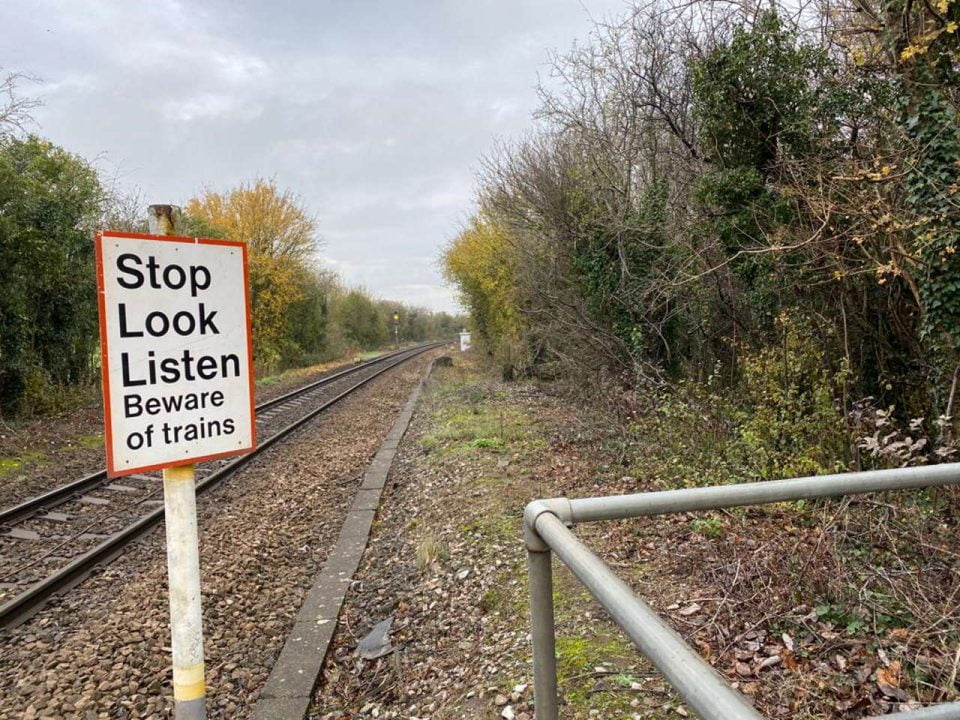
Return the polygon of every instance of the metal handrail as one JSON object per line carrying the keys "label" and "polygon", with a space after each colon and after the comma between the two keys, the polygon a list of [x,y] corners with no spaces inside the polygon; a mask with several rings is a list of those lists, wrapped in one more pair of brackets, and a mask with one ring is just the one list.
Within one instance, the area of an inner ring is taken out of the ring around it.
{"label": "metal handrail", "polygon": [[[527,505],[524,515],[524,535],[529,569],[536,720],[557,720],[559,714],[555,646],[551,552],[556,554],[619,625],[639,649],[702,720],[758,720],[762,718],[746,698],[733,687],[573,534],[569,528],[575,523],[628,518],[867,493],[960,484],[960,463],[809,477],[784,480],[594,498],[536,500]],[[877,717],[901,720],[960,720],[960,701]]]}

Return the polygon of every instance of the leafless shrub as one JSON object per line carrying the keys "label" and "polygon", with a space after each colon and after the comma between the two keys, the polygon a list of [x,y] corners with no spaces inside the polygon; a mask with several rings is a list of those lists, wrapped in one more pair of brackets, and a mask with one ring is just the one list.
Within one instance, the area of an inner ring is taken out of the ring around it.
{"label": "leafless shrub", "polygon": [[31,111],[43,104],[38,99],[21,97],[17,91],[18,85],[24,82],[39,82],[37,77],[18,72],[9,72],[4,75],[0,75],[0,136],[17,132],[24,132],[33,121]]}

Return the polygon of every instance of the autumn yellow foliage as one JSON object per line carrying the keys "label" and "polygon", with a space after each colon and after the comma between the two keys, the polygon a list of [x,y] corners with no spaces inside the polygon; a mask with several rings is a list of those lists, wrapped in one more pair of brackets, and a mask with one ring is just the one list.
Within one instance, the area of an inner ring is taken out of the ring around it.
{"label": "autumn yellow foliage", "polygon": [[248,244],[254,341],[258,362],[267,367],[274,365],[283,354],[287,325],[286,317],[289,307],[301,298],[301,284],[298,280],[304,269],[311,264],[312,255],[317,245],[314,222],[301,207],[298,198],[288,191],[280,191],[272,181],[260,179],[252,183],[245,183],[223,194],[210,191],[186,203],[186,213],[231,239]]}
{"label": "autumn yellow foliage", "polygon": [[480,215],[472,218],[469,224],[445,249],[442,259],[444,274],[459,289],[462,303],[471,313],[480,341],[504,363],[511,366],[523,364],[525,354],[522,347],[523,323],[519,309],[516,252],[504,227],[491,218]]}

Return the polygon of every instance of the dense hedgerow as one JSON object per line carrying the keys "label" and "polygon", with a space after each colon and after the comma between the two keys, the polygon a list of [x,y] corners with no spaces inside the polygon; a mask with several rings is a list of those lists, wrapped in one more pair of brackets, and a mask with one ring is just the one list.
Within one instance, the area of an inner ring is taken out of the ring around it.
{"label": "dense hedgerow", "polygon": [[[561,375],[592,396],[614,399],[619,413],[634,418],[638,441],[669,462],[671,482],[727,481],[785,476],[951,457],[960,371],[960,235],[960,41],[958,0],[904,6],[888,0],[827,7],[775,4],[764,10],[663,0],[634,8],[624,21],[597,25],[589,42],[554,60],[559,89],[543,90],[538,129],[523,141],[503,146],[485,160],[478,199],[480,214],[444,253],[445,270],[459,288],[484,348],[507,369]],[[878,413],[911,451],[870,446],[867,417]]]}

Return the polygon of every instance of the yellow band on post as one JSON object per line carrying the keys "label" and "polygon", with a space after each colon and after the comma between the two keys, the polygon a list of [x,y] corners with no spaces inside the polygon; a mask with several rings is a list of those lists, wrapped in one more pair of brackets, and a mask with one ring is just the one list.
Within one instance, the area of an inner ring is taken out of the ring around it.
{"label": "yellow band on post", "polygon": [[205,697],[204,662],[184,668],[174,667],[173,679],[174,699],[178,701],[189,701]]}
{"label": "yellow band on post", "polygon": [[195,466],[191,464],[163,468],[163,478],[165,482],[175,482],[192,481],[195,477]]}

